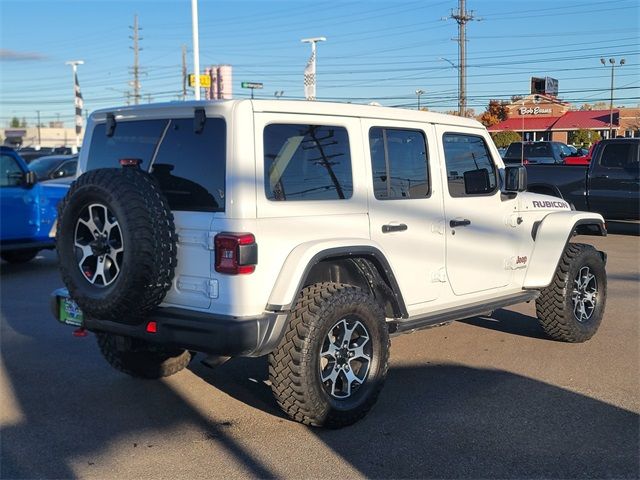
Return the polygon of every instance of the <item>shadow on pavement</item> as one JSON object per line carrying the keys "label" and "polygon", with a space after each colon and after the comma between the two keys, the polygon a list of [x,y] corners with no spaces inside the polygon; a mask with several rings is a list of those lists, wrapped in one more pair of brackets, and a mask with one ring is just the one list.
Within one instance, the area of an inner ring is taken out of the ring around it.
{"label": "shadow on pavement", "polygon": [[537,318],[509,310],[499,309],[494,312],[491,316],[475,317],[458,321],[462,323],[487,329],[520,336],[550,340],[538,322]]}
{"label": "shadow on pavement", "polygon": [[[211,371],[196,363],[180,375],[196,375],[228,395],[269,414],[264,421],[287,428],[286,435],[298,438],[302,452],[310,431],[338,456],[329,460],[347,463],[367,478],[639,478],[639,415],[568,390],[512,373],[453,364],[393,366],[377,405],[363,421],[340,431],[288,428],[265,382],[267,375],[266,359],[237,358]],[[230,432],[228,424],[213,421],[188,402],[168,382],[135,380],[113,371],[99,358],[93,337],[71,345],[71,331],[55,324],[42,297],[59,284],[57,270],[32,264],[34,275],[6,282],[6,268],[2,269],[1,339],[2,382],[13,400],[19,414],[0,431],[0,478],[74,478],[81,458],[98,462],[102,455],[148,466],[148,477],[178,478],[185,468],[179,461],[202,462],[199,472],[205,477],[219,476],[215,465],[224,455],[234,458],[253,479],[279,476],[246,446],[239,431]],[[542,336],[533,318],[509,311],[497,311],[494,319],[476,318],[464,322],[519,335]],[[177,463],[161,469],[166,455],[162,445],[130,443],[131,438],[141,442],[146,438],[166,438],[169,445],[179,445]],[[184,436],[215,442],[216,450],[193,452],[193,458],[180,460],[192,451]],[[308,459],[315,469],[320,461],[310,450]],[[206,395],[201,400],[203,407],[211,403]],[[327,476],[331,476],[331,465],[327,465]]]}
{"label": "shadow on pavement", "polygon": [[[313,433],[349,464],[369,478],[513,478],[534,477],[557,478],[639,478],[639,418],[637,414],[548,384],[503,371],[472,368],[460,365],[437,365],[391,368],[387,383],[376,406],[364,420],[350,427],[337,431],[312,429]],[[245,403],[279,417],[283,416],[271,396],[270,388],[264,384],[267,370],[266,359],[234,359],[213,371],[196,365],[191,370],[217,388]],[[258,381],[243,380],[248,377]]]}

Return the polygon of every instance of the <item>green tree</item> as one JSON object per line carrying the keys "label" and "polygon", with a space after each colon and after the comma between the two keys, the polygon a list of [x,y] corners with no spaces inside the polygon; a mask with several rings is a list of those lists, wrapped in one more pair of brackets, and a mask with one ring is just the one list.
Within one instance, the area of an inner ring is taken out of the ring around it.
{"label": "green tree", "polygon": [[513,131],[502,131],[500,132],[496,132],[491,134],[492,138],[494,142],[498,148],[505,148],[509,146],[512,142],[516,142],[521,141],[521,135]]}
{"label": "green tree", "polygon": [[20,126],[20,122],[19,118],[14,116],[11,120],[10,123],[10,127],[13,128],[19,128]]}
{"label": "green tree", "polygon": [[601,139],[599,132],[591,130],[584,129],[580,129],[570,133],[569,138],[569,142],[575,145],[591,145],[597,141]]}

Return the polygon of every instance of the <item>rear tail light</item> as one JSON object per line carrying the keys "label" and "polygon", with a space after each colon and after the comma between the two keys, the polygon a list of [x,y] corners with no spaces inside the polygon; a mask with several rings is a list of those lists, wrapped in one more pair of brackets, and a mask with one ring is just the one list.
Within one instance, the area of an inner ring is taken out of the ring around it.
{"label": "rear tail light", "polygon": [[221,233],[215,236],[215,268],[216,272],[230,274],[249,274],[254,272],[257,261],[257,246],[254,235],[249,233]]}
{"label": "rear tail light", "polygon": [[527,159],[523,159],[523,165],[527,165],[530,164],[529,160]]}

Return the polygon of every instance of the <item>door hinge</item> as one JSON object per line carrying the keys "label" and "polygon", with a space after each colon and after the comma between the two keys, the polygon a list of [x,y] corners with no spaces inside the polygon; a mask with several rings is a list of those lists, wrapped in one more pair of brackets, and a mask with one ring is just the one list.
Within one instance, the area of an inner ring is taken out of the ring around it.
{"label": "door hinge", "polygon": [[443,267],[432,273],[431,278],[432,283],[446,283],[447,280],[446,269]]}
{"label": "door hinge", "polygon": [[217,299],[219,295],[219,289],[218,280],[214,279],[205,279],[190,277],[185,277],[183,276],[178,279],[176,283],[177,289],[185,292],[198,293],[203,294],[209,298],[213,299]]}
{"label": "door hinge", "polygon": [[207,240],[206,245],[209,250],[215,250],[215,237],[217,234],[217,232],[208,232],[207,235]]}

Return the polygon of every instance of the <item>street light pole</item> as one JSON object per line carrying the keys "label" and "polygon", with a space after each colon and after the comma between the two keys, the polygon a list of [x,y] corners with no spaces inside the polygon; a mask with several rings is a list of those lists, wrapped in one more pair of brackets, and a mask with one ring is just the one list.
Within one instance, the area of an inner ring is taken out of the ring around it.
{"label": "street light pole", "polygon": [[41,146],[41,129],[40,114],[40,110],[37,110],[37,122],[38,140],[38,145]]}
{"label": "street light pole", "polygon": [[425,91],[420,89],[418,89],[414,92],[417,96],[417,108],[419,112],[420,110],[420,99],[421,95],[425,93]]}
{"label": "street light pole", "polygon": [[[619,65],[616,65],[616,59],[610,57],[609,62],[611,66],[611,75],[610,98],[610,110],[609,133],[609,138],[612,138],[613,122],[613,110],[614,88],[614,70],[616,66],[619,67],[625,64],[625,58],[620,59]],[[606,62],[604,58],[599,59],[604,66],[606,66]]]}
{"label": "street light pole", "polygon": [[200,70],[199,47],[198,18],[198,9],[197,0],[191,0],[192,8],[192,24],[193,46],[194,68],[194,78],[195,100],[200,100]]}

